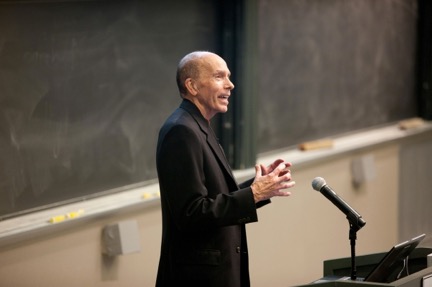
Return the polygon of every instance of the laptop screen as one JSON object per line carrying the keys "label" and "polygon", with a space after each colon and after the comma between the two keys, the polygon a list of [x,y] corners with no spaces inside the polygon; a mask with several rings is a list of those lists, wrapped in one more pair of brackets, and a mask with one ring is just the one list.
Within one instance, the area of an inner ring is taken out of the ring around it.
{"label": "laptop screen", "polygon": [[399,270],[402,271],[403,269],[403,262],[416,247],[425,237],[425,234],[423,234],[406,241],[398,244],[392,247],[391,249],[383,258],[365,278],[364,281],[368,282],[385,283],[390,283],[390,277],[394,272]]}

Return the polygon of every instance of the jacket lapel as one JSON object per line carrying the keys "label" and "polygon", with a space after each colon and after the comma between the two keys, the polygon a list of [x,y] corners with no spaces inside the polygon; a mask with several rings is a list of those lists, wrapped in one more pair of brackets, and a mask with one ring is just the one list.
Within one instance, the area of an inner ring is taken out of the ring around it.
{"label": "jacket lapel", "polygon": [[208,127],[207,140],[207,141],[211,148],[218,158],[218,159],[233,179],[234,179],[231,168],[226,157],[222,147],[219,142],[210,126]]}
{"label": "jacket lapel", "polygon": [[219,143],[211,127],[209,122],[203,117],[196,106],[192,103],[190,101],[184,100],[180,107],[183,108],[191,114],[199,126],[202,131],[206,136],[207,143],[210,147],[218,160],[237,185],[233,174],[231,168],[225,155],[222,147]]}

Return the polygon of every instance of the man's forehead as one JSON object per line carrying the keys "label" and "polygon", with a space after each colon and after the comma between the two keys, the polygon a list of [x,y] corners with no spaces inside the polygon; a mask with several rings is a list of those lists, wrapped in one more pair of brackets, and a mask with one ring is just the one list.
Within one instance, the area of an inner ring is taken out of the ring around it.
{"label": "man's forehead", "polygon": [[214,73],[229,73],[229,70],[225,61],[221,58],[215,55],[211,55],[201,59],[201,64],[203,68],[209,72]]}

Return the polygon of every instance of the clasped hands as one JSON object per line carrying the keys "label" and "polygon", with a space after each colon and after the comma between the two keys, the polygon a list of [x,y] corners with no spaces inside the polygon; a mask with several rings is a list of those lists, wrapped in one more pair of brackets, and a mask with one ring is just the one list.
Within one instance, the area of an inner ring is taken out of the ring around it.
{"label": "clasped hands", "polygon": [[295,181],[291,181],[292,178],[290,168],[292,164],[281,159],[277,159],[271,164],[267,167],[261,164],[255,165],[255,169],[256,173],[255,178],[251,186],[255,202],[256,203],[263,200],[269,199],[275,196],[287,196],[291,195],[291,192],[282,190],[290,188],[295,185]]}

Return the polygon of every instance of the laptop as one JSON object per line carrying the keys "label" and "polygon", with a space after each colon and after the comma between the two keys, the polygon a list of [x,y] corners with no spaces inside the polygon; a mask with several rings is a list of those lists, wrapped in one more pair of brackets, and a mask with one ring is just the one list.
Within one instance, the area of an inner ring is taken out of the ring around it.
{"label": "laptop", "polygon": [[392,247],[391,249],[383,258],[364,279],[365,282],[388,283],[388,279],[391,274],[400,266],[400,263],[404,261],[417,246],[425,237],[425,233],[406,241],[398,244]]}
{"label": "laptop", "polygon": [[[411,239],[393,246],[385,255],[380,261],[365,278],[356,278],[356,281],[372,282],[379,283],[389,283],[393,274],[398,271],[400,273],[405,269],[406,265],[405,261],[411,253],[425,237],[425,234],[421,234]],[[316,283],[320,283],[330,281],[351,280],[351,277],[347,276],[327,276],[313,282]],[[398,278],[394,279],[397,280]]]}

